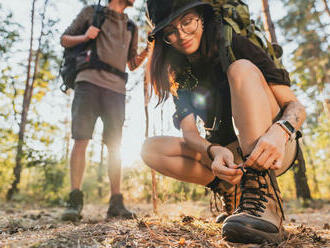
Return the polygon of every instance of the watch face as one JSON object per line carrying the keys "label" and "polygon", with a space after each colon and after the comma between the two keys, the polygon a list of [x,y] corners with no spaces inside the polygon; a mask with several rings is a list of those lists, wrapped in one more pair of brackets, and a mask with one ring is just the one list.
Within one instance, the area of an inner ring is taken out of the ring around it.
{"label": "watch face", "polygon": [[289,123],[291,122],[285,121],[283,123],[288,129],[291,133],[294,133],[295,132],[295,128]]}

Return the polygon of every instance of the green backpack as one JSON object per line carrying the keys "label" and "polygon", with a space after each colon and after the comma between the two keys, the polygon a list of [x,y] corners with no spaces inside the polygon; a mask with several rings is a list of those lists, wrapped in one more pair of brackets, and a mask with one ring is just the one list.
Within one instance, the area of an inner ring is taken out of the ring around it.
{"label": "green backpack", "polygon": [[259,27],[255,25],[254,21],[250,19],[250,14],[249,10],[248,5],[241,0],[201,0],[208,3],[214,8],[215,14],[219,19],[222,18],[224,25],[225,48],[229,56],[230,61],[222,61],[225,71],[231,63],[236,60],[235,56],[232,50],[232,36],[233,32],[240,35],[248,38],[252,42],[256,45],[260,47],[271,57],[275,64],[279,68],[283,68],[280,58],[283,53],[282,47],[277,44],[272,44],[267,40]]}

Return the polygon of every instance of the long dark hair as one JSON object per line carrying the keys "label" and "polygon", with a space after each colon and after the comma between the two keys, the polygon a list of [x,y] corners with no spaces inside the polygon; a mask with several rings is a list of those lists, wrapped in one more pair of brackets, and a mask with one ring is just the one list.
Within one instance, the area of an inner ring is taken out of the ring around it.
{"label": "long dark hair", "polygon": [[[150,82],[156,94],[159,98],[158,104],[165,101],[169,96],[170,92],[175,95],[178,85],[176,78],[184,71],[188,63],[187,56],[179,52],[174,48],[163,41],[163,33],[161,30],[155,37],[153,53],[149,64]],[[203,19],[203,23],[204,29],[199,49],[200,56],[203,60],[208,61],[218,60],[219,54],[219,45],[223,37],[222,31],[222,24],[216,20],[214,14],[204,8],[196,8],[197,11]]]}

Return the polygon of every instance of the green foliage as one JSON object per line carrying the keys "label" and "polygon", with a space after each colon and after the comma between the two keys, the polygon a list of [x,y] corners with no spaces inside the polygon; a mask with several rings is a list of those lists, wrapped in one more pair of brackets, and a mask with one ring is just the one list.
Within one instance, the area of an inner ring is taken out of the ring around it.
{"label": "green foliage", "polygon": [[[330,68],[330,44],[328,39],[329,35],[329,16],[324,10],[324,2],[320,0],[312,0],[308,1],[302,0],[281,0],[289,13],[278,22],[288,42],[294,43],[295,47],[291,57],[291,61],[293,66],[292,76],[294,83],[301,89],[296,92],[305,98],[304,102],[307,108],[307,118],[303,129],[304,137],[304,144],[303,148],[306,162],[308,182],[311,188],[313,198],[330,198],[330,172],[328,168],[328,164],[330,160],[329,140],[329,118],[323,110],[322,101],[322,93],[325,83],[329,82]],[[284,194],[292,190],[287,185]],[[281,182],[286,186],[286,179]]]}
{"label": "green foliage", "polygon": [[312,86],[316,85],[319,89],[323,89],[326,77],[330,72],[330,64],[329,43],[328,39],[329,35],[329,29],[327,28],[329,25],[329,19],[323,18],[326,14],[323,9],[317,7],[321,5],[321,0],[313,0],[309,1],[301,0],[282,0],[282,1],[288,10],[288,14],[278,23],[283,30],[288,41],[298,43],[297,47],[293,53],[292,60],[295,69],[293,74],[297,81],[299,86],[305,90]]}
{"label": "green foliage", "polygon": [[17,42],[19,38],[19,32],[22,26],[13,20],[13,16],[11,12],[8,13],[5,9],[4,11],[1,4],[0,5],[0,20],[1,24],[0,29],[0,57],[7,54],[13,46],[15,42]]}
{"label": "green foliage", "polygon": [[[162,202],[173,202],[189,200],[204,200],[205,196],[205,191],[204,187],[198,185],[181,182],[177,180],[167,177],[163,176],[156,172],[157,184],[157,195],[158,199]],[[128,195],[130,199],[134,199],[138,201],[145,201],[149,203],[152,202],[152,183],[151,172],[150,168],[143,164],[143,162],[137,162],[134,167],[130,169],[126,169],[123,174],[123,182],[122,184],[123,192]]]}

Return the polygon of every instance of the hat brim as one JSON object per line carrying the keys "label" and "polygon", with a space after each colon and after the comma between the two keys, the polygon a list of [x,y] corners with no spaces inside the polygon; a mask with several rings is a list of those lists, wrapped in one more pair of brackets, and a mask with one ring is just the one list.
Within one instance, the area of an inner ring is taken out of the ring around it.
{"label": "hat brim", "polygon": [[171,23],[171,22],[183,13],[188,10],[195,7],[200,6],[205,6],[211,8],[212,8],[210,4],[209,3],[201,2],[196,2],[189,4],[182,7],[175,11],[170,15],[159,23],[156,26],[153,30],[148,36],[148,39],[153,40],[156,34]]}

